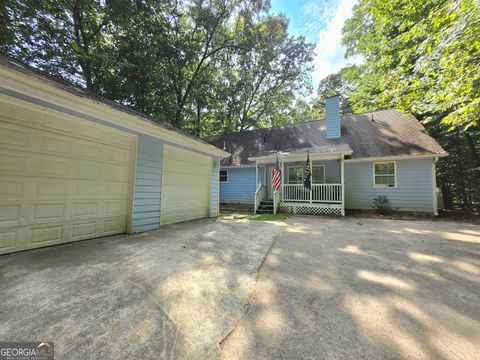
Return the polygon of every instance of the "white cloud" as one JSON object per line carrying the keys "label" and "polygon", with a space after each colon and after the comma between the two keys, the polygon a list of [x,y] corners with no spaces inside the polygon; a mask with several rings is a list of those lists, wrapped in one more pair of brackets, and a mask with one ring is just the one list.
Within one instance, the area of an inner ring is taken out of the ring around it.
{"label": "white cloud", "polygon": [[314,86],[318,85],[319,81],[328,75],[336,72],[349,63],[358,61],[352,61],[348,62],[344,57],[345,49],[341,44],[342,35],[341,32],[344,25],[345,21],[351,17],[353,8],[357,0],[339,0],[335,5],[334,11],[329,11],[330,15],[326,20],[326,26],[319,31],[318,36],[318,40],[315,48],[314,67],[313,80]]}

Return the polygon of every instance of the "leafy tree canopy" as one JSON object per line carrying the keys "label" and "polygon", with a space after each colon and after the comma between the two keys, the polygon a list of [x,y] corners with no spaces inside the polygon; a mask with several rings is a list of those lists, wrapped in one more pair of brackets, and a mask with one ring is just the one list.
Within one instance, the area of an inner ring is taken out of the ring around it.
{"label": "leafy tree canopy", "polygon": [[355,6],[352,18],[347,21],[343,31],[343,42],[347,47],[347,56],[362,56],[365,60],[364,64],[356,68],[358,81],[357,87],[350,97],[355,112],[393,106],[416,114],[427,120],[439,120],[453,129],[459,127],[467,129],[476,125],[480,116],[480,3],[476,0],[434,0],[414,1],[394,0],[390,1],[376,0],[362,0]]}
{"label": "leafy tree canopy", "polygon": [[284,115],[292,110],[296,94],[308,90],[309,69],[311,65],[313,45],[307,44],[304,38],[291,36],[287,31],[288,21],[285,17],[269,15],[270,2],[266,0],[104,0],[3,0],[0,21],[1,28],[0,48],[2,52],[54,74],[61,76],[94,92],[159,118],[199,136],[206,137],[225,131],[234,131],[291,121]]}

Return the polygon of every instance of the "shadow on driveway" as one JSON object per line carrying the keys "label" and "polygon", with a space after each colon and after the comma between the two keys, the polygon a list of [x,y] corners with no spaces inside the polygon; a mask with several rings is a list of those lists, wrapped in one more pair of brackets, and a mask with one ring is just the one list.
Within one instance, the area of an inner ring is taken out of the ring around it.
{"label": "shadow on driveway", "polygon": [[453,223],[377,220],[336,219],[307,217],[294,217],[288,221],[289,227],[282,232],[261,270],[256,292],[247,315],[221,345],[226,359],[470,359],[480,359],[480,226]]}
{"label": "shadow on driveway", "polygon": [[0,256],[0,340],[5,341],[54,341],[56,359],[197,359],[218,357],[220,352],[218,344],[234,326],[242,315],[254,287],[258,269],[273,241],[286,223],[201,220],[165,227],[160,230],[131,236],[121,235]]}

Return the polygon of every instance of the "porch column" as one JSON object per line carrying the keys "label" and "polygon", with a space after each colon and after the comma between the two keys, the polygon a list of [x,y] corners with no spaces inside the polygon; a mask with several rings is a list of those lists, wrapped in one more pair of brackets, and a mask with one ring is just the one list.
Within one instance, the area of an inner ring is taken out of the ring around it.
{"label": "porch column", "polygon": [[283,191],[285,175],[284,170],[284,162],[282,159],[281,166],[281,186],[280,191],[281,189],[280,199],[283,200]]}
{"label": "porch column", "polygon": [[342,153],[341,160],[341,203],[342,208],[341,211],[341,215],[344,216],[345,216],[345,193],[344,174],[344,156]]}
{"label": "porch column", "polygon": [[258,164],[259,163],[255,162],[256,175],[255,188],[256,190],[258,187]]}

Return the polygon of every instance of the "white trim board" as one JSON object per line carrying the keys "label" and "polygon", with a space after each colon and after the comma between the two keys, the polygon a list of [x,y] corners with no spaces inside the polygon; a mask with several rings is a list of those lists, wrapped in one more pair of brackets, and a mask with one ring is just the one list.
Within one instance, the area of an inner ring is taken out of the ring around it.
{"label": "white trim board", "polygon": [[231,166],[220,166],[221,169],[233,169],[250,168],[254,168],[257,166],[253,165],[243,165],[235,166],[229,165]]}

